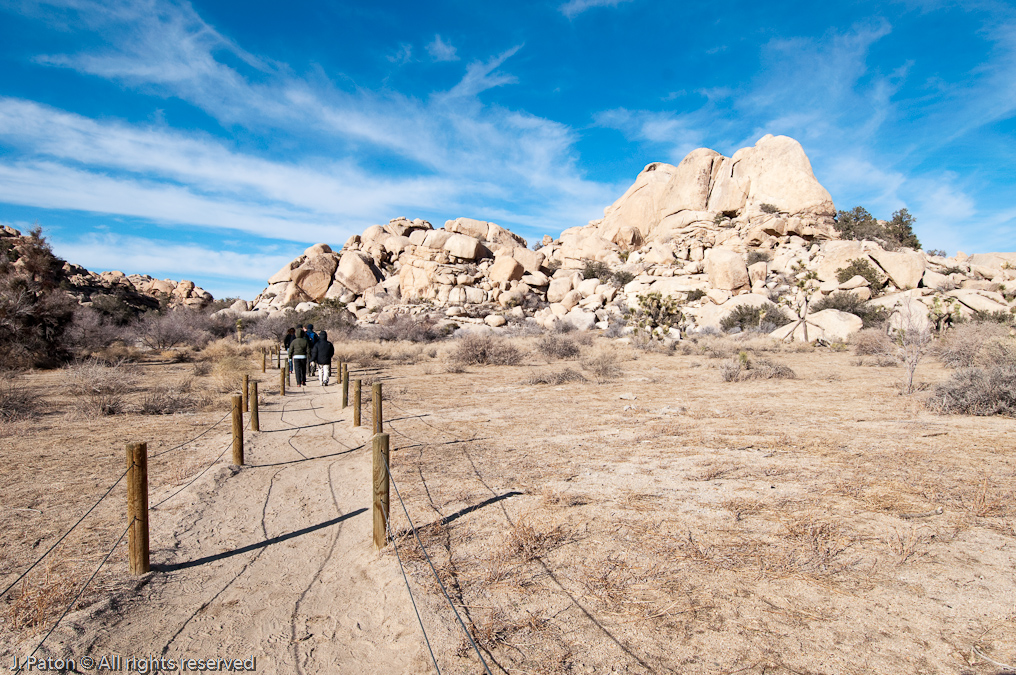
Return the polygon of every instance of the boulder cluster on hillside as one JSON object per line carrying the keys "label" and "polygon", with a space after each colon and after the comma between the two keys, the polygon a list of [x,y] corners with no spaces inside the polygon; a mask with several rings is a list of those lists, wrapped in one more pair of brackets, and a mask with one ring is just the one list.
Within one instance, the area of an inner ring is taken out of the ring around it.
{"label": "boulder cluster on hillside", "polygon": [[[114,297],[135,310],[158,309],[162,304],[171,307],[203,308],[212,302],[213,296],[190,281],[159,280],[146,275],[126,275],[120,271],[92,272],[79,265],[64,262],[61,273],[61,286],[82,305],[88,306],[101,297]],[[20,231],[10,226],[1,226],[0,239],[5,239],[17,248],[15,241],[24,237]],[[24,263],[19,259],[11,263],[16,267]]]}
{"label": "boulder cluster on hillside", "polygon": [[[781,303],[798,320],[772,331],[777,338],[841,341],[862,327],[859,316],[833,308],[809,314],[806,308],[825,296],[844,293],[887,309],[887,314],[928,325],[944,316],[965,317],[975,313],[1010,312],[1015,307],[1010,289],[1016,288],[1016,252],[943,257],[911,249],[888,250],[881,242],[842,240],[835,226],[836,211],[829,193],[820,185],[800,144],[792,138],[768,135],[729,158],[707,149],[694,150],[677,166],[661,163],[648,164],[625,194],[605,209],[604,218],[564,231],[557,240],[547,236],[532,251],[523,238],[496,224],[468,218],[449,220],[439,229],[424,220],[397,218],[350,238],[338,253],[325,243],[312,246],[268,280],[268,287],[251,303],[238,303],[230,311],[253,315],[309,309],[322,302],[342,302],[361,323],[386,323],[403,313],[469,328],[472,323],[493,329],[527,320],[548,329],[563,321],[580,330],[603,329],[626,321],[626,310],[639,308],[650,293],[679,302],[683,324],[669,328],[669,338],[720,326],[724,318],[743,305],[759,308]],[[872,270],[844,278],[845,269]]]}

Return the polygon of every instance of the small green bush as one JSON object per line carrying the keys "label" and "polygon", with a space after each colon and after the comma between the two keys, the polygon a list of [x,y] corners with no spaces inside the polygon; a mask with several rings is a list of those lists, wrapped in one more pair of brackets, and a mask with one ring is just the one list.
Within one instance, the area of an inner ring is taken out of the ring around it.
{"label": "small green bush", "polygon": [[760,210],[764,213],[768,214],[772,214],[779,213],[780,209],[776,206],[772,204],[766,203],[760,204]]}
{"label": "small green bush", "polygon": [[853,314],[862,319],[864,328],[872,328],[888,319],[888,310],[860,299],[856,294],[849,292],[836,292],[819,299],[811,305],[810,312],[817,312],[827,309],[834,309]]}
{"label": "small green bush", "polygon": [[653,339],[661,339],[667,335],[672,327],[676,327],[683,319],[683,314],[680,310],[677,300],[669,296],[664,296],[659,292],[638,295],[639,309],[629,312],[628,322],[634,329],[637,334],[644,334]]}
{"label": "small green bush", "polygon": [[920,242],[912,230],[916,219],[905,208],[894,212],[891,221],[881,223],[864,208],[859,206],[849,211],[838,211],[835,227],[840,233],[841,237],[845,239],[879,241],[888,251],[902,246],[920,249]]}
{"label": "small green bush", "polygon": [[767,359],[759,359],[753,362],[747,352],[741,351],[738,356],[724,363],[721,369],[721,374],[725,382],[733,382],[763,379],[796,379],[796,373],[787,366]]}
{"label": "small green bush", "polygon": [[926,251],[928,255],[940,257],[947,257],[947,251],[940,249],[930,249]]}
{"label": "small green bush", "polygon": [[587,261],[582,271],[583,279],[587,279],[596,278],[605,283],[609,282],[612,278],[612,274],[609,266],[602,262],[596,261]]}
{"label": "small green bush", "polygon": [[836,273],[839,283],[845,283],[855,276],[862,276],[868,283],[873,296],[877,296],[882,292],[886,285],[887,281],[886,277],[880,272],[865,258],[850,260],[846,267],[838,269]]}
{"label": "small green bush", "polygon": [[696,301],[701,299],[706,296],[706,291],[699,289],[695,289],[689,292],[688,291],[686,298],[688,302]]}
{"label": "small green bush", "polygon": [[624,270],[620,270],[613,273],[612,280],[618,288],[622,288],[635,279],[635,275],[632,273]]}
{"label": "small green bush", "polygon": [[736,329],[740,331],[759,331],[767,333],[794,320],[781,308],[768,302],[761,307],[755,307],[748,305],[740,305],[735,308],[721,321],[720,326],[725,333]]}
{"label": "small green bush", "polygon": [[770,262],[772,259],[772,254],[768,251],[753,249],[748,252],[746,258],[746,265],[749,266],[758,262]]}

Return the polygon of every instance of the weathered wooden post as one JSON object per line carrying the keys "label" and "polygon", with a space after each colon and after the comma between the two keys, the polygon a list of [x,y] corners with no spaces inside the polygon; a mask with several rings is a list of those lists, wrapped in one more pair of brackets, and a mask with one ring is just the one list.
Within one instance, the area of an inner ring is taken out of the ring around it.
{"label": "weathered wooden post", "polygon": [[262,357],[261,372],[266,374],[266,364],[267,358],[266,349],[262,347],[261,353]]}
{"label": "weathered wooden post", "polygon": [[240,466],[244,465],[243,429],[242,397],[238,395],[232,395],[232,427],[233,441],[232,456],[234,465]]}
{"label": "weathered wooden post", "polygon": [[141,575],[150,572],[150,553],[148,507],[147,443],[131,443],[126,445],[126,455],[128,474],[127,493],[129,526],[128,535],[129,569],[132,574]]}
{"label": "weathered wooden post", "polygon": [[243,412],[248,412],[249,408],[248,406],[249,378],[248,374],[244,373],[242,377],[242,389],[241,393],[242,401],[242,406]]}
{"label": "weathered wooden post", "polygon": [[387,529],[389,509],[389,472],[388,468],[389,456],[389,434],[376,434],[373,438],[373,539],[375,547],[379,550],[388,543]]}
{"label": "weathered wooden post", "polygon": [[349,387],[348,370],[343,368],[340,373],[342,385],[342,395],[341,404],[343,409],[348,406],[348,399]]}
{"label": "weathered wooden post", "polygon": [[379,434],[383,433],[382,395],[382,384],[379,382],[373,384],[372,399],[373,427],[373,434]]}
{"label": "weathered wooden post", "polygon": [[252,431],[260,432],[259,419],[258,381],[251,382],[250,406],[251,412],[251,425]]}
{"label": "weathered wooden post", "polygon": [[280,367],[279,373],[280,375],[280,396],[286,396],[286,385],[287,375],[286,368]]}
{"label": "weathered wooden post", "polygon": [[357,427],[361,426],[361,379],[357,379],[353,381],[353,426]]}

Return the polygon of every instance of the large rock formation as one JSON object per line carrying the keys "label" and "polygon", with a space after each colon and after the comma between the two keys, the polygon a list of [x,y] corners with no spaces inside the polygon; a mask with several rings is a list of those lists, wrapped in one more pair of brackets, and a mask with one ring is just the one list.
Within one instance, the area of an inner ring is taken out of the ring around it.
{"label": "large rock formation", "polygon": [[[651,163],[617,201],[605,209],[604,218],[564,231],[557,240],[546,236],[534,252],[521,237],[493,223],[469,218],[452,219],[436,230],[428,221],[398,218],[349,239],[338,254],[325,244],[314,245],[268,280],[269,284],[253,303],[253,311],[278,312],[335,299],[345,304],[361,322],[384,322],[399,313],[435,315],[459,325],[475,323],[477,329],[500,328],[503,318],[534,321],[546,327],[565,321],[582,330],[624,321],[624,309],[637,307],[640,295],[657,292],[680,300],[688,331],[717,327],[730,310],[743,305],[762,307],[774,299],[798,309],[824,295],[847,292],[866,300],[873,295],[868,280],[858,274],[840,282],[841,271],[855,261],[868,263],[888,282],[878,303],[888,308],[949,306],[961,313],[1008,311],[1015,305],[999,290],[1016,285],[1016,252],[942,258],[911,250],[887,251],[877,242],[840,240],[834,226],[835,209],[828,192],[818,183],[800,143],[786,137],[766,136],[728,158],[706,148],[693,151],[678,165]],[[808,339],[843,340],[861,327],[858,317],[829,308],[808,318]],[[803,336],[803,328],[790,326],[773,334],[777,337]]]}
{"label": "large rock formation", "polygon": [[[92,272],[78,265],[63,262],[61,286],[81,304],[86,306],[103,297],[112,297],[138,312],[159,308],[164,305],[171,307],[181,306],[203,308],[212,302],[213,296],[190,281],[159,280],[147,275],[127,275],[119,271]],[[5,239],[16,247],[16,241],[22,237],[21,232],[9,226],[3,226],[0,230],[0,239]]]}

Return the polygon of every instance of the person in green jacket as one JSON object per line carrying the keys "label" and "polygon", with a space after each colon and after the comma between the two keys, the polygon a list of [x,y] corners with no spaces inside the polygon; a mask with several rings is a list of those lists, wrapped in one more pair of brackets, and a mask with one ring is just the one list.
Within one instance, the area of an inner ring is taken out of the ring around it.
{"label": "person in green jacket", "polygon": [[305,332],[301,329],[298,333],[295,339],[291,341],[287,351],[290,361],[293,365],[296,376],[296,380],[297,386],[303,388],[306,384],[306,370],[307,362],[310,350],[310,346]]}

